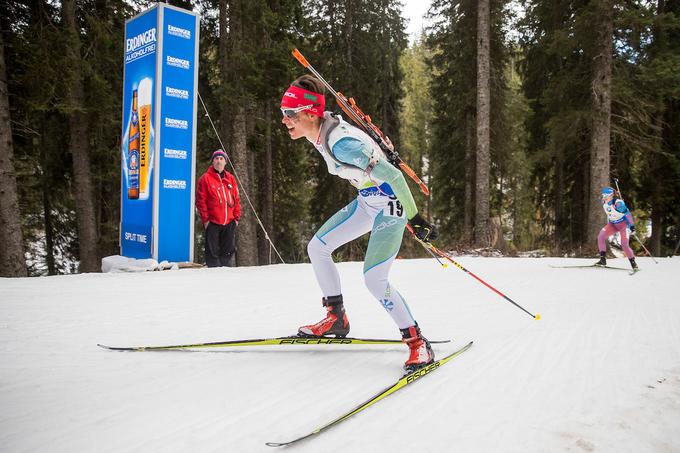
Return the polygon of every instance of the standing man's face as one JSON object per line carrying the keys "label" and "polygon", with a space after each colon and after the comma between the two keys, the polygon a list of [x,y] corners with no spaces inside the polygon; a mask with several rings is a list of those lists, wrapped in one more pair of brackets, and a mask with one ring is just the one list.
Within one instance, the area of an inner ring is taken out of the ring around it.
{"label": "standing man's face", "polygon": [[221,156],[216,156],[213,160],[212,165],[214,169],[218,172],[223,172],[226,165],[226,160]]}

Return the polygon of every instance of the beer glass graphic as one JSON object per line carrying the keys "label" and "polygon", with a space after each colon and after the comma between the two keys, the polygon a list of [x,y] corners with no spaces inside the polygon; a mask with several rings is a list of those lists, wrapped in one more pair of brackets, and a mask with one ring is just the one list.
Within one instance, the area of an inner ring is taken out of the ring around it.
{"label": "beer glass graphic", "polygon": [[139,175],[140,137],[138,115],[138,91],[133,89],[133,97],[128,136],[128,154],[127,158],[128,168],[128,190],[127,194],[129,199],[138,199],[140,194],[139,187],[140,180]]}
{"label": "beer glass graphic", "polygon": [[151,173],[151,129],[151,102],[153,93],[152,80],[149,78],[145,78],[140,81],[138,89],[139,93],[139,191],[139,197],[142,199],[148,199]]}

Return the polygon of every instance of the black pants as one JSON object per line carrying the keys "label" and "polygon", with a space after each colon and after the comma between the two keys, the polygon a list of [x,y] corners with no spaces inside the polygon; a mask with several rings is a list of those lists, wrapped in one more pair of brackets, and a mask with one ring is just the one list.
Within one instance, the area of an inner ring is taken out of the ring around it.
{"label": "black pants", "polygon": [[205,253],[206,265],[209,267],[230,266],[234,266],[232,258],[236,250],[235,243],[236,222],[232,221],[226,225],[221,225],[210,222],[205,232]]}

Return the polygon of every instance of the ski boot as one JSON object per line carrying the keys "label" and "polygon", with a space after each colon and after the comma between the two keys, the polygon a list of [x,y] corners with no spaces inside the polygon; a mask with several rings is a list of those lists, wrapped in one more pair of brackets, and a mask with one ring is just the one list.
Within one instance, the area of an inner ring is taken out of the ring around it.
{"label": "ski boot", "polygon": [[408,359],[404,365],[404,370],[406,373],[410,373],[434,362],[434,353],[428,340],[422,336],[418,325],[417,325],[404,329],[400,329],[402,335],[402,339],[408,346],[410,350],[410,354]]}
{"label": "ski boot", "polygon": [[636,265],[635,257],[631,257],[633,258],[629,258],[629,259],[633,272],[635,272],[639,270],[637,263]]}
{"label": "ski boot", "polygon": [[327,310],[326,317],[317,323],[312,325],[301,326],[298,331],[298,336],[305,337],[321,337],[329,335],[333,335],[337,338],[343,338],[349,333],[350,327],[346,313],[344,308],[342,295],[326,297],[322,298],[322,304]]}
{"label": "ski boot", "polygon": [[596,266],[606,266],[607,263],[606,258],[606,252],[600,252],[600,260],[593,265]]}

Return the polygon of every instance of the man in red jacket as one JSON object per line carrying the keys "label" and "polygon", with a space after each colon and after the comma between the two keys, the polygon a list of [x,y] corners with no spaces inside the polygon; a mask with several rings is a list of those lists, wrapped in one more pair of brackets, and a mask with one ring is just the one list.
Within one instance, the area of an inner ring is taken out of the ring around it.
{"label": "man in red jacket", "polygon": [[236,250],[235,241],[236,227],[241,216],[240,199],[236,181],[233,175],[225,170],[227,153],[219,149],[212,154],[211,165],[198,181],[196,192],[196,207],[200,215],[205,231],[205,255],[207,267],[233,266],[232,257]]}

